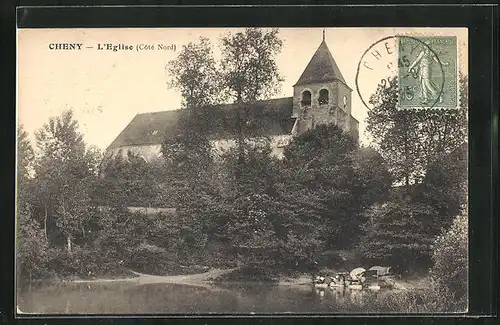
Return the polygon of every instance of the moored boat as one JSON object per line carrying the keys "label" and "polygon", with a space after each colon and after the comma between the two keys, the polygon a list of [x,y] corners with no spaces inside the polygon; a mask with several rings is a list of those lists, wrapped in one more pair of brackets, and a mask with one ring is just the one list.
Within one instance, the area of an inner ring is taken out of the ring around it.
{"label": "moored boat", "polygon": [[362,290],[363,288],[364,287],[360,284],[349,284],[348,287],[349,289],[356,290]]}

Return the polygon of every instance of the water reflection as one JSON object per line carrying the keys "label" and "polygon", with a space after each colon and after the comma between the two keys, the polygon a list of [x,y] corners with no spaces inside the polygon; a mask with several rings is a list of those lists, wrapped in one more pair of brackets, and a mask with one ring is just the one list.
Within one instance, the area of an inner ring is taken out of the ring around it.
{"label": "water reflection", "polygon": [[169,284],[147,284],[141,285],[126,283],[104,283],[102,284],[71,284],[47,285],[20,292],[18,296],[18,304],[20,309],[25,312],[48,314],[132,314],[207,313],[322,313],[359,311],[359,307],[372,299],[376,299],[382,292],[372,292],[365,290],[352,290],[344,288],[316,288],[312,285],[288,286],[279,286],[260,284],[230,284],[207,287],[199,287]]}

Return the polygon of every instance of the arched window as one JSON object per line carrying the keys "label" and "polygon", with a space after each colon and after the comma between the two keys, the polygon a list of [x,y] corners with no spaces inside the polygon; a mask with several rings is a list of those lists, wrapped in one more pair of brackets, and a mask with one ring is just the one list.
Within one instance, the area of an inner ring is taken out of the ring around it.
{"label": "arched window", "polygon": [[306,90],[302,94],[301,104],[303,105],[310,106],[311,104],[311,92]]}
{"label": "arched window", "polygon": [[327,89],[321,89],[319,93],[319,105],[326,104],[329,102],[329,93]]}

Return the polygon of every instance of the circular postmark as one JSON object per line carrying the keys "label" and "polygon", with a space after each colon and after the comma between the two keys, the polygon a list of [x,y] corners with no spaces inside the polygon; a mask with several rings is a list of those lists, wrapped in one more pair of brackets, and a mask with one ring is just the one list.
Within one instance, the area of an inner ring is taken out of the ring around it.
{"label": "circular postmark", "polygon": [[402,35],[384,37],[373,44],[363,53],[358,64],[355,82],[357,91],[361,101],[370,111],[374,106],[370,99],[380,88],[395,87],[398,97],[397,109],[411,109],[434,108],[443,103],[443,97],[446,93],[447,103],[449,98],[456,97],[453,93],[449,94],[446,90],[447,83],[444,67],[450,65],[450,62],[444,62],[439,56],[445,56],[450,52],[449,47],[457,44],[447,38],[441,37],[417,37]]}

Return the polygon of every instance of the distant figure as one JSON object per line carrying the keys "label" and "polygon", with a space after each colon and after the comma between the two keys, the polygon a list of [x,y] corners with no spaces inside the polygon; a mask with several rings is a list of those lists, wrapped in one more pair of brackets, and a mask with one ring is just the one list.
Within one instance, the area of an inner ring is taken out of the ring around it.
{"label": "distant figure", "polygon": [[[422,100],[422,104],[429,103],[430,100],[434,101],[438,98],[439,103],[443,103],[442,94],[432,79],[432,66],[434,62],[439,64],[440,62],[434,53],[430,49],[426,41],[426,45],[409,67],[408,72],[412,74],[414,72],[418,73],[418,76],[420,84],[420,96]],[[442,62],[442,66],[447,66],[450,64]],[[415,68],[418,64],[418,68],[416,71]]]}

